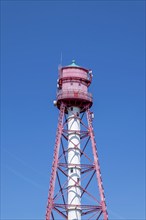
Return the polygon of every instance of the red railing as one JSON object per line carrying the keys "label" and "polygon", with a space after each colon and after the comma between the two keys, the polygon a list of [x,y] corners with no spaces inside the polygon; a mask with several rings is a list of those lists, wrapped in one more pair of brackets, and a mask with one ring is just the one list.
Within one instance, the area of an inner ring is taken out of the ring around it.
{"label": "red railing", "polygon": [[92,94],[87,92],[85,92],[78,90],[63,90],[65,91],[59,90],[61,91],[57,92],[57,100],[68,99],[80,99],[92,102],[93,98],[92,99]]}

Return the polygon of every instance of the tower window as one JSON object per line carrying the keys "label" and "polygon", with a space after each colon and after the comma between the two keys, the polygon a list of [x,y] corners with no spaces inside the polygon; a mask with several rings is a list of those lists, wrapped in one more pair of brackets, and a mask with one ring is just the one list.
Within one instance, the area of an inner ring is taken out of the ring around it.
{"label": "tower window", "polygon": [[73,168],[71,168],[70,172],[73,173]]}
{"label": "tower window", "polygon": [[80,179],[81,178],[77,178],[77,183],[79,183]]}

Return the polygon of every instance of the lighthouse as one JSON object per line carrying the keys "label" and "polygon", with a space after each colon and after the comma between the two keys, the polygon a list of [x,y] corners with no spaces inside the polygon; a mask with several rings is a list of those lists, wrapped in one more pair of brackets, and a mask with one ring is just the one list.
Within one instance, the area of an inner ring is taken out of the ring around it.
{"label": "lighthouse", "polygon": [[[93,100],[92,95],[89,91],[89,87],[92,81],[92,73],[91,69],[84,68],[76,64],[74,59],[71,64],[63,67],[59,68],[57,83],[57,95],[54,104],[59,109],[59,115],[54,149],[54,153],[52,167],[47,204],[46,216],[46,220],[62,219],[71,220],[94,219],[99,219],[108,220],[108,216],[107,211],[103,186],[99,161],[92,122],[94,115],[90,110],[90,109],[93,104]],[[94,175],[98,193],[94,192],[94,189],[88,190],[93,180]],[[92,155],[90,155],[85,153],[87,146]],[[86,119],[86,125],[84,122],[84,116]],[[90,172],[91,176],[89,177]]]}

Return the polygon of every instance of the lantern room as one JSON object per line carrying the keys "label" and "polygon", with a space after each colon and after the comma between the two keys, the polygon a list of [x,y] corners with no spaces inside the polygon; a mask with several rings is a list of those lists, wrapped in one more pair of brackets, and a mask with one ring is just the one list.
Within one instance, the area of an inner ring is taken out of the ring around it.
{"label": "lantern room", "polygon": [[91,93],[88,92],[88,87],[90,86],[92,79],[92,71],[89,69],[84,68],[77,65],[76,64],[74,59],[71,64],[67,66],[59,68],[59,77],[57,81],[57,107],[60,108],[60,103],[63,101],[67,108],[68,107],[74,106],[78,106],[81,108],[81,112],[85,111],[88,106],[90,108],[92,105],[92,97]]}

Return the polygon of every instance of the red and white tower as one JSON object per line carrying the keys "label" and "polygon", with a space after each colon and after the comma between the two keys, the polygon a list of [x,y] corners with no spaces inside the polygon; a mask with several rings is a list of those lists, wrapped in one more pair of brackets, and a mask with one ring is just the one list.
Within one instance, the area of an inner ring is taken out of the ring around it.
{"label": "red and white tower", "polygon": [[108,220],[108,216],[106,206],[103,186],[98,156],[92,122],[94,114],[89,110],[93,103],[92,95],[88,91],[88,87],[90,86],[92,79],[92,71],[90,70],[76,65],[74,59],[71,65],[59,68],[59,76],[57,82],[57,100],[53,102],[59,108],[59,116],[56,136],[53,160],[47,206],[46,215],[46,220],[55,220],[64,219],[68,220],[99,219]]}

